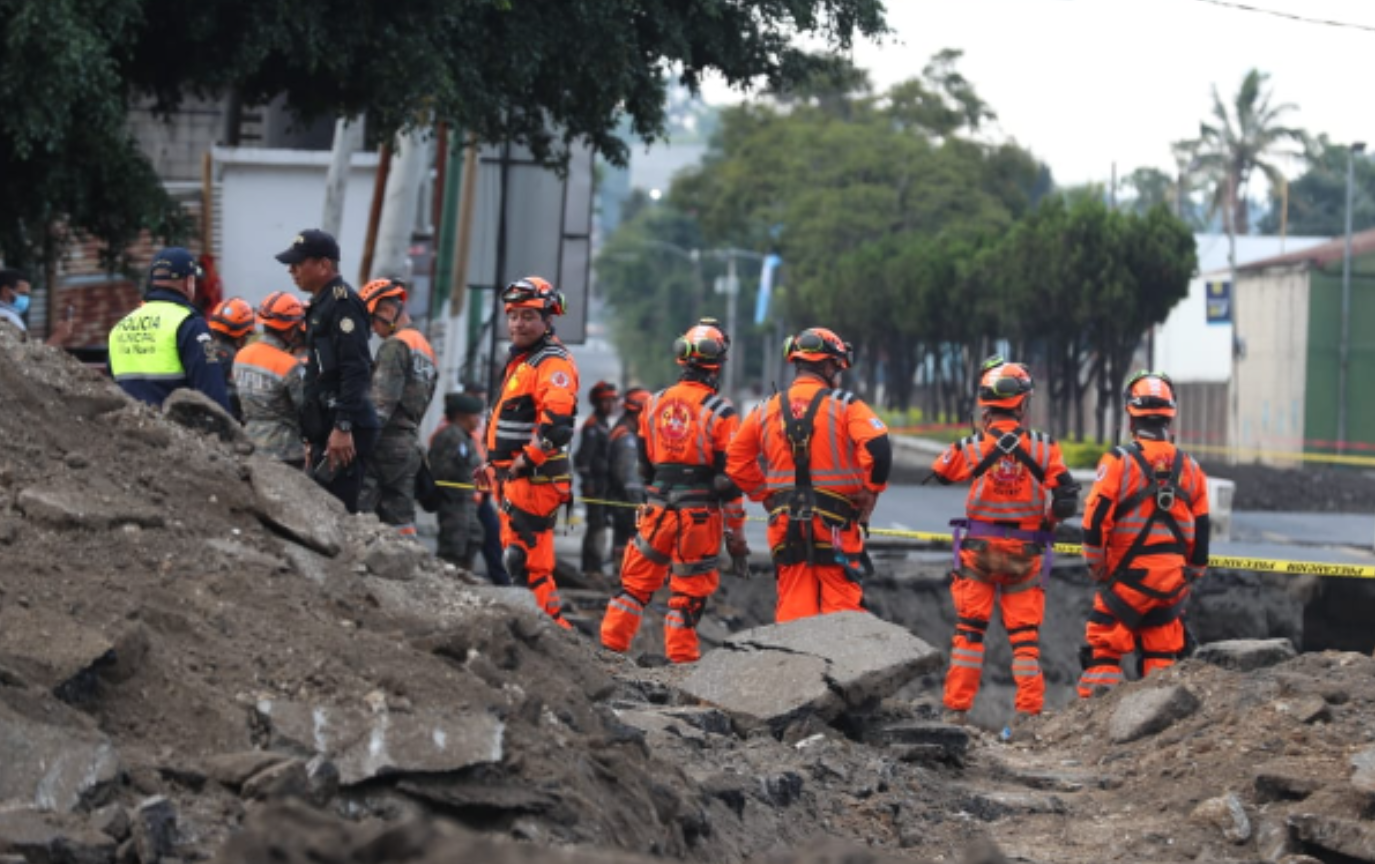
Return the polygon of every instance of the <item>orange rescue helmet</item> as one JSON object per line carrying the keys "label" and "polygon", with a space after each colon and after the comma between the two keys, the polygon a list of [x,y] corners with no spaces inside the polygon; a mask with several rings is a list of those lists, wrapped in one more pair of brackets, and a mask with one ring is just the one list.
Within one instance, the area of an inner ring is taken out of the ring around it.
{"label": "orange rescue helmet", "polygon": [[648,389],[641,387],[632,387],[626,391],[623,404],[624,411],[637,413],[647,409],[652,399],[652,394]]}
{"label": "orange rescue helmet", "polygon": [[679,365],[713,369],[718,368],[726,359],[730,346],[730,337],[720,328],[718,320],[711,318],[701,318],[699,322],[674,341],[673,349],[676,361]]}
{"label": "orange rescue helmet", "polygon": [[854,361],[853,345],[844,341],[834,332],[825,328],[815,327],[803,330],[795,336],[788,337],[784,345],[785,358],[790,362],[817,362],[827,360],[834,360],[842,370],[849,369]]}
{"label": "orange rescue helmet", "polygon": [[992,365],[984,371],[980,381],[977,401],[980,408],[995,408],[1007,410],[1018,410],[1023,408],[1027,400],[1034,390],[1034,382],[1028,370],[1020,363],[1005,362],[999,365]]}
{"label": "orange rescue helmet", "polygon": [[359,293],[367,308],[370,315],[374,315],[378,304],[384,299],[393,298],[397,299],[404,305],[408,296],[404,283],[399,280],[388,278],[374,279],[367,283]]}
{"label": "orange rescue helmet", "polygon": [[1166,373],[1140,370],[1128,380],[1124,395],[1124,404],[1126,412],[1134,418],[1153,416],[1172,420],[1176,416],[1177,406],[1172,381]]}
{"label": "orange rescue helmet", "polygon": [[612,383],[604,381],[598,381],[590,390],[590,400],[595,403],[607,398],[616,399],[619,395],[616,385]]}
{"label": "orange rescue helmet", "polygon": [[557,291],[547,280],[537,276],[528,276],[508,284],[502,293],[501,298],[504,304],[504,311],[508,313],[517,308],[534,308],[546,315],[564,315],[566,310],[566,303],[562,292]]}
{"label": "orange rescue helmet", "polygon": [[305,308],[299,299],[288,293],[279,291],[268,295],[260,304],[257,310],[257,321],[265,328],[285,332],[293,330],[303,323],[305,318]]}
{"label": "orange rescue helmet", "polygon": [[247,301],[237,297],[233,297],[223,301],[213,309],[208,324],[210,329],[235,339],[244,337],[252,331],[254,324],[254,311]]}

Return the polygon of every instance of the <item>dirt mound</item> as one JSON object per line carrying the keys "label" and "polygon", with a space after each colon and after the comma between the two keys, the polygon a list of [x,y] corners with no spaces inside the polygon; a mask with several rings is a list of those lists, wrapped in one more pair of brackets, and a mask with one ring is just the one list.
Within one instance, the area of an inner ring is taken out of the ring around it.
{"label": "dirt mound", "polygon": [[1306,467],[1302,469],[1277,468],[1254,463],[1225,464],[1203,462],[1200,466],[1211,476],[1229,479],[1236,483],[1232,509],[1244,511],[1375,513],[1375,471],[1361,468],[1321,467]]}
{"label": "dirt mound", "polygon": [[[484,860],[497,862],[686,860],[880,864],[898,860],[1008,861],[1081,862],[1108,860],[1253,861],[1306,852],[1330,860],[1375,860],[1362,819],[1375,812],[1371,731],[1375,726],[1375,660],[1351,654],[1311,655],[1243,673],[1192,661],[1090,703],[1069,703],[1003,739],[989,732],[939,723],[937,681],[920,681],[882,703],[848,711],[832,723],[801,714],[780,730],[743,732],[711,709],[689,704],[678,685],[685,670],[606,654],[584,635],[555,629],[522,591],[483,587],[365,517],[347,517],[308,481],[124,399],[108,382],[59,353],[0,333],[0,625],[0,853],[34,861],[354,862]],[[938,580],[910,581],[890,559],[873,585],[875,612],[942,646],[946,598]],[[771,585],[758,579],[729,585],[703,628],[708,644],[769,616]],[[1176,711],[1137,738],[1119,735],[1127,710]],[[1067,592],[1056,602],[1067,628],[1083,604]],[[629,722],[632,715],[660,718],[651,728]]]}

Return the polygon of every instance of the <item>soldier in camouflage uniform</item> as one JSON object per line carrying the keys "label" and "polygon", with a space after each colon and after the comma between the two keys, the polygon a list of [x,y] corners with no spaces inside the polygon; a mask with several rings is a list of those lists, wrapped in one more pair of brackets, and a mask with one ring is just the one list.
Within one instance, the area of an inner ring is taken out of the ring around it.
{"label": "soldier in camouflage uniform", "polygon": [[645,490],[639,468],[640,424],[642,413],[651,401],[652,393],[644,387],[631,387],[625,394],[622,414],[612,429],[609,438],[610,460],[610,480],[606,498],[632,506],[610,507],[613,534],[612,562],[618,579],[626,545],[634,538],[636,531],[636,506],[646,503]]}
{"label": "soldier in camouflage uniform", "polygon": [[257,321],[263,326],[263,337],[239,350],[233,365],[233,380],[241,402],[247,435],[259,453],[300,468],[304,466],[304,451],[299,416],[304,403],[305,364],[294,354],[303,337],[304,306],[297,298],[284,292],[274,292],[264,299],[257,311]]}
{"label": "soldier in camouflage uniform", "polygon": [[245,422],[240,395],[237,391],[232,372],[237,354],[245,345],[254,328],[254,310],[248,302],[237,296],[223,301],[213,309],[208,321],[212,339],[212,346],[224,375],[232,413],[240,422]]}
{"label": "soldier in camouflage uniform", "polygon": [[407,294],[404,284],[394,279],[378,279],[368,283],[360,294],[370,313],[373,332],[385,341],[378,351],[372,381],[372,394],[382,428],[365,480],[359,506],[361,512],[375,512],[384,523],[395,526],[402,535],[415,536],[415,483],[422,459],[418,429],[436,388],[438,375],[435,355],[429,343],[414,325],[405,309]]}
{"label": "soldier in camouflage uniform", "polygon": [[[431,439],[428,456],[432,472],[436,481],[471,485],[472,474],[485,460],[475,434],[480,424],[484,405],[480,398],[460,393],[448,393],[444,398],[446,424],[439,429]],[[467,570],[472,570],[473,558],[481,549],[484,535],[482,525],[477,515],[477,501],[474,489],[440,486],[439,527],[437,555]]]}

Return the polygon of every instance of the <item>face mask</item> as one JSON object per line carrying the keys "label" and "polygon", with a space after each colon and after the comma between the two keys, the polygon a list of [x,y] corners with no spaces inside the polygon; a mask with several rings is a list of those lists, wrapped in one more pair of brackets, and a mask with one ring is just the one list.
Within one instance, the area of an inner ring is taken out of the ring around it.
{"label": "face mask", "polygon": [[24,294],[18,294],[12,304],[18,314],[22,315],[28,310],[30,303],[30,295]]}

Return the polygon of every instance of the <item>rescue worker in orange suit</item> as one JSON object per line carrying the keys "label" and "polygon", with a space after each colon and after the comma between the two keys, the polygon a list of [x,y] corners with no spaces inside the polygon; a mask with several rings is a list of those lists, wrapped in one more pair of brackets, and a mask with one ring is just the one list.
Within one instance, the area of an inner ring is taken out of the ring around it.
{"label": "rescue worker in orange suit", "polygon": [[225,378],[232,413],[241,423],[244,419],[243,406],[232,372],[238,352],[243,349],[254,329],[255,312],[248,302],[235,296],[221,302],[213,309],[208,321],[212,339],[212,345]]}
{"label": "rescue worker in orange suit", "polygon": [[1042,712],[1045,686],[1040,662],[1039,633],[1045,606],[1044,583],[1051,565],[1054,523],[1076,514],[1079,489],[1065,465],[1059,446],[1050,435],[1021,427],[1034,389],[1032,377],[1022,364],[997,361],[985,365],[976,397],[983,429],[951,445],[933,463],[934,476],[943,484],[971,481],[964,519],[951,520],[955,530],[951,592],[957,617],[943,699],[949,721],[963,723],[972,706],[980,684],[987,633],[996,599],[1011,646],[1017,719]]}
{"label": "rescue worker in orange suit", "polygon": [[609,445],[610,427],[609,420],[620,398],[616,386],[606,381],[598,381],[590,390],[592,413],[584,423],[573,460],[580,486],[580,493],[585,502],[586,526],[581,549],[581,569],[584,574],[602,575],[607,531],[610,524],[609,507],[587,499],[606,500],[609,483],[610,461]]}
{"label": "rescue worker in orange suit", "polygon": [[504,567],[514,583],[528,585],[541,608],[561,627],[572,629],[564,617],[553,574],[555,561],[552,531],[560,505],[571,501],[571,476],[567,447],[574,436],[579,380],[572,356],[555,334],[550,318],[565,313],[564,296],[541,277],[529,276],[509,284],[502,293],[511,346],[502,381],[486,431],[487,461],[473,476],[479,491],[494,490],[500,511]]}
{"label": "rescue worker in orange suit", "polygon": [[615,575],[619,579],[619,567],[624,558],[625,549],[636,533],[636,510],[645,500],[644,482],[639,473],[639,452],[641,448],[640,427],[643,411],[648,407],[653,395],[647,388],[631,387],[625,393],[622,414],[612,429],[609,438],[610,462],[610,479],[607,498],[625,506],[610,507],[613,532],[612,543],[612,560],[617,570]]}
{"label": "rescue worker in orange suit", "polygon": [[1172,384],[1166,374],[1142,371],[1132,378],[1123,394],[1133,440],[1108,452],[1100,462],[1084,513],[1084,552],[1092,579],[1099,585],[1086,627],[1084,670],[1077,686],[1080,697],[1090,698],[1098,688],[1110,688],[1122,682],[1121,657],[1139,649],[1142,675],[1172,665],[1185,649],[1185,631],[1181,616],[1192,584],[1204,574],[1209,556],[1210,526],[1206,476],[1195,460],[1174,445],[1170,427],[1178,411]]}
{"label": "rescue worker in orange suit", "polygon": [[855,394],[838,389],[841,374],[853,364],[853,348],[827,328],[810,328],[785,341],[784,356],[796,366],[797,376],[785,391],[767,400],[746,416],[728,450],[727,473],[752,501],[763,501],[769,512],[767,534],[777,578],[776,621],[780,623],[805,617],[849,611],[864,611],[862,577],[873,572],[862,539],[878,497],[885,489],[893,460],[886,426]]}
{"label": "rescue worker in orange suit", "polygon": [[743,536],[744,513],[739,490],[725,477],[726,449],[740,421],[732,404],[718,393],[718,377],[729,351],[729,339],[713,319],[703,319],[673,343],[677,363],[683,368],[678,383],[654,395],[641,417],[640,471],[646,487],[646,502],[640,512],[638,533],[626,549],[621,572],[621,590],[609,603],[601,627],[601,642],[608,650],[628,652],[652,597],[668,577],[671,592],[664,624],[665,652],[672,663],[695,663],[701,656],[697,627],[709,597],[719,588],[719,555],[724,538],[731,558],[742,563],[750,553]]}

